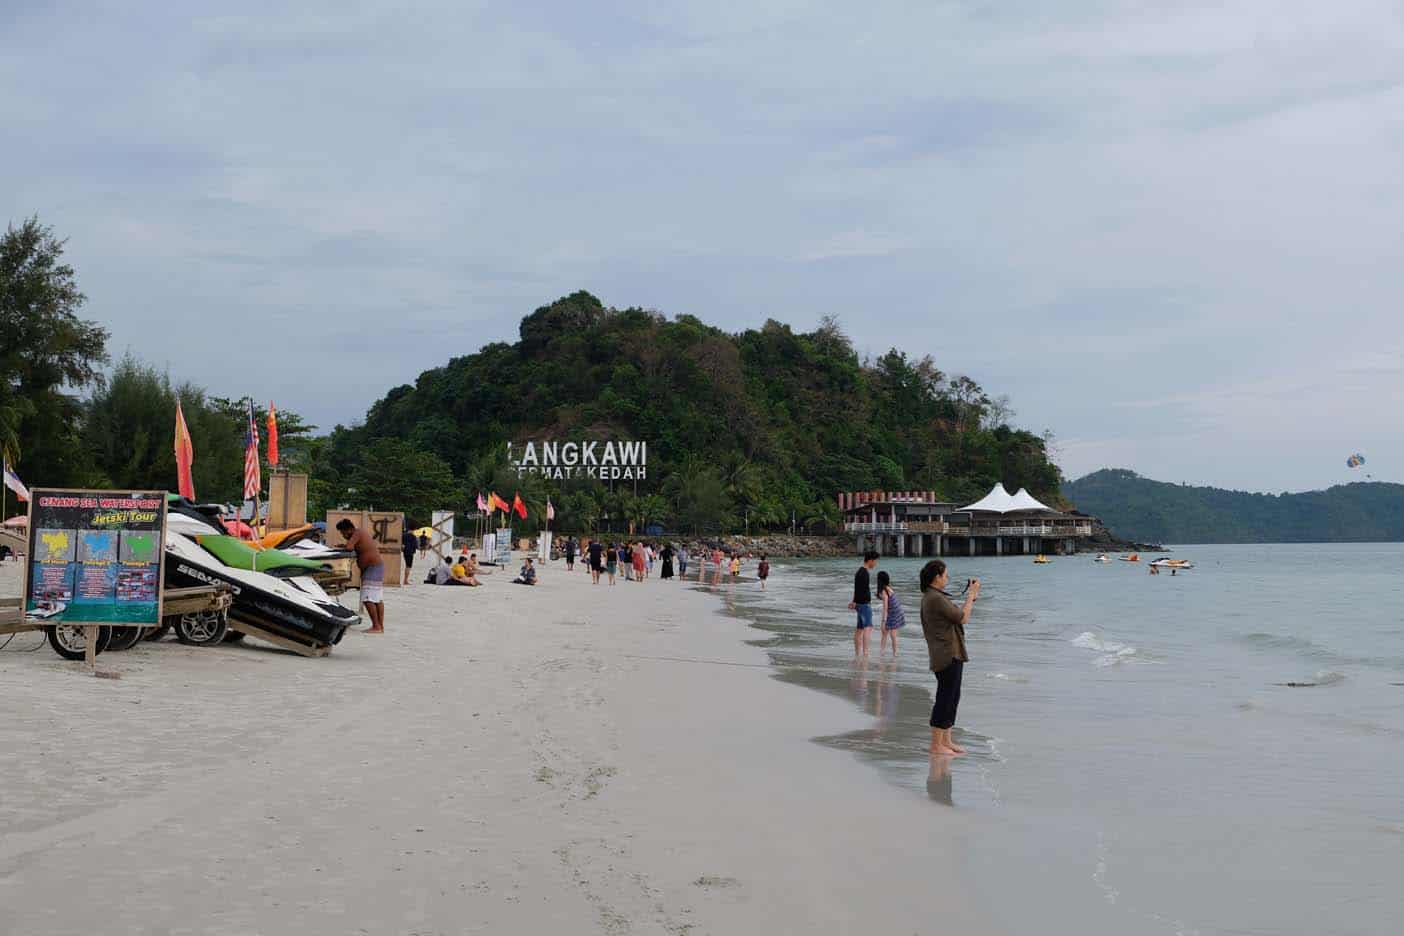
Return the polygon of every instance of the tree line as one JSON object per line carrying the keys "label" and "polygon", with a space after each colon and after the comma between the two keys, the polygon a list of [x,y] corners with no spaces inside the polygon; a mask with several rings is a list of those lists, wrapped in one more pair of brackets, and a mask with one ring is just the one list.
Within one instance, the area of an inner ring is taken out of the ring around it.
{"label": "tree line", "polygon": [[[687,314],[669,319],[654,310],[609,308],[587,292],[578,292],[536,310],[521,321],[518,341],[493,343],[420,374],[413,384],[394,388],[370,407],[363,422],[321,434],[279,401],[280,446],[286,467],[309,474],[311,513],[341,506],[402,510],[419,526],[438,508],[471,511],[478,492],[520,493],[530,509],[527,527],[541,525],[548,498],[556,511],[556,529],[639,529],[653,524],[688,533],[778,530],[833,531],[840,522],[835,493],[860,490],[932,490],[951,501],[975,500],[998,481],[1060,503],[1062,476],[1048,455],[1049,437],[1014,427],[1007,399],[990,397],[974,380],[942,371],[929,356],[914,358],[898,348],[866,361],[833,318],[804,333],[772,319],[759,328],[730,334]],[[8,229],[0,246],[0,324],[7,339],[0,351],[0,447],[35,483],[50,486],[173,488],[176,477],[172,441],[175,402],[180,401],[196,452],[194,479],[201,500],[238,501],[242,492],[243,441],[250,400],[219,397],[192,383],[180,383],[131,355],[109,360],[106,329],[79,316],[85,301],[53,231],[31,218]],[[507,457],[507,443],[529,439],[586,440],[608,437],[648,441],[648,480],[638,483],[520,476]],[[254,401],[262,429],[263,401]]]}
{"label": "tree line", "polygon": [[1140,541],[1179,544],[1208,543],[1375,542],[1404,541],[1404,485],[1376,482],[1360,482],[1338,485],[1322,491],[1274,494],[1254,493],[1155,481],[1125,469],[1103,469],[1069,483],[1065,489],[1082,509],[1099,517],[1107,526]]}

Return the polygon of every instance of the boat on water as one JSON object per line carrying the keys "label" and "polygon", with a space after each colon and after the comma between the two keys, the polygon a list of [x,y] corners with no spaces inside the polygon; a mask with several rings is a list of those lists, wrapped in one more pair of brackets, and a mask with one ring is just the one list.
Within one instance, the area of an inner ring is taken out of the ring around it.
{"label": "boat on water", "polygon": [[1110,563],[1111,560],[1109,556],[1105,554],[1099,554],[1093,561],[1097,563]]}
{"label": "boat on water", "polygon": [[1163,569],[1188,570],[1194,567],[1191,561],[1183,559],[1175,559],[1167,557],[1161,557],[1151,562],[1150,566]]}
{"label": "boat on water", "polygon": [[[226,585],[234,598],[228,617],[275,636],[311,648],[334,645],[341,640],[347,627],[360,621],[360,614],[334,600],[316,580],[329,570],[321,551],[296,554],[277,549],[259,549],[226,533],[215,508],[204,507],[174,495],[168,502],[165,570],[167,586]],[[189,624],[179,635],[189,643],[215,643],[225,639],[227,622],[208,617]],[[328,554],[341,552],[324,548]]]}
{"label": "boat on water", "polygon": [[1039,554],[1032,560],[1036,564],[1049,564],[1052,560],[1045,555]]}
{"label": "boat on water", "polygon": [[1130,562],[1139,562],[1140,558],[1138,554],[1134,553],[1127,556],[1122,556],[1118,557],[1119,561]]}

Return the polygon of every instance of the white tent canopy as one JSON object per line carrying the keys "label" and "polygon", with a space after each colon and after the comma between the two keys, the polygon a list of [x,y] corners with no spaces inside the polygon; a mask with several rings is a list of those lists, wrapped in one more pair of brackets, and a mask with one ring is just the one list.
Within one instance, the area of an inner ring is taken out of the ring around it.
{"label": "white tent canopy", "polygon": [[978,511],[998,513],[1008,513],[1018,511],[1037,511],[1056,512],[1038,501],[1023,488],[1011,496],[1001,483],[997,483],[985,497],[971,505],[961,508],[961,511]]}

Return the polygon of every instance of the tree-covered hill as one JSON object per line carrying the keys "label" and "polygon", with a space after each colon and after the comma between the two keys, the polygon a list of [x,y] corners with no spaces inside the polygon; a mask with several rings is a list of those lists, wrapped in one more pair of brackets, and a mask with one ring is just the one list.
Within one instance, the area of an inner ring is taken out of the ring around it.
{"label": "tree-covered hill", "polygon": [[[1047,438],[1011,427],[1009,406],[963,376],[948,376],[928,357],[913,359],[896,350],[866,362],[832,319],[806,334],[775,321],[732,335],[685,314],[672,319],[638,308],[615,310],[579,291],[525,317],[518,342],[489,344],[421,374],[413,386],[396,387],[371,407],[363,424],[318,437],[296,414],[297,400],[278,400],[284,466],[310,475],[311,515],[342,505],[405,511],[417,526],[436,508],[470,510],[478,492],[520,493],[529,509],[528,528],[542,522],[548,496],[558,512],[556,529],[577,530],[657,523],[682,532],[832,528],[838,523],[837,491],[931,489],[950,500],[976,499],[998,480],[1059,503],[1060,472],[1047,456]],[[77,316],[85,301],[55,233],[34,217],[0,235],[0,443],[0,454],[35,486],[174,488],[173,413],[179,399],[194,443],[196,492],[203,500],[233,500],[241,495],[244,433],[251,405],[262,416],[267,402],[223,399],[192,384],[174,384],[167,375],[129,354],[108,371],[107,330]],[[648,477],[638,484],[518,477],[507,461],[507,442],[600,440],[606,438],[648,443]]]}
{"label": "tree-covered hill", "polygon": [[[335,429],[317,460],[319,478],[365,497],[364,472],[375,459],[434,456],[459,485],[459,503],[483,487],[520,488],[534,509],[550,494],[565,528],[589,526],[605,514],[685,529],[752,528],[816,527],[837,522],[836,491],[931,489],[952,500],[976,499],[996,481],[1057,501],[1061,478],[1041,436],[1008,426],[1008,405],[992,399],[969,378],[948,376],[928,357],[913,359],[896,349],[873,361],[863,361],[835,321],[804,334],[774,320],[739,334],[726,333],[688,314],[671,319],[644,309],[610,309],[589,293],[578,292],[533,312],[521,322],[519,342],[491,344],[421,374],[414,384],[395,388],[371,407],[363,426]],[[649,442],[649,478],[637,489],[605,491],[596,481],[517,479],[505,463],[506,442],[528,439],[574,440],[609,436]]]}
{"label": "tree-covered hill", "polygon": [[1123,469],[1104,469],[1063,485],[1063,493],[1082,511],[1095,515],[1121,535],[1140,540],[1171,543],[1352,542],[1404,541],[1404,485],[1372,482],[1339,485],[1326,490],[1281,495],[1259,494],[1154,481]]}

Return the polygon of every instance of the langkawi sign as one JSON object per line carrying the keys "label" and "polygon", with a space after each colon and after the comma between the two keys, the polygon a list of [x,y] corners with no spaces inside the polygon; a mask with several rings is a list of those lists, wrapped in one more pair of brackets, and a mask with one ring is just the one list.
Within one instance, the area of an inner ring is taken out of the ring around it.
{"label": "langkawi sign", "polygon": [[548,479],[593,478],[604,480],[645,480],[647,475],[646,458],[646,442],[612,440],[579,442],[531,441],[520,443],[507,442],[508,459],[519,475],[538,474]]}

